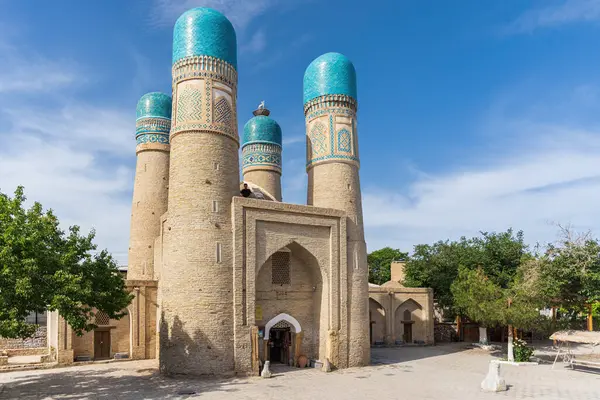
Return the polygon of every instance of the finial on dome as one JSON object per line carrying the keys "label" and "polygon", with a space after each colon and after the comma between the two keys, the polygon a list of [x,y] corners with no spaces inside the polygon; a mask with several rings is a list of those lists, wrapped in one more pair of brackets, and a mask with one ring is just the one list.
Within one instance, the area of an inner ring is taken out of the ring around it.
{"label": "finial on dome", "polygon": [[265,101],[263,100],[255,111],[253,111],[253,115],[256,116],[262,115],[265,116],[269,116],[270,114],[270,110],[267,109],[265,105]]}

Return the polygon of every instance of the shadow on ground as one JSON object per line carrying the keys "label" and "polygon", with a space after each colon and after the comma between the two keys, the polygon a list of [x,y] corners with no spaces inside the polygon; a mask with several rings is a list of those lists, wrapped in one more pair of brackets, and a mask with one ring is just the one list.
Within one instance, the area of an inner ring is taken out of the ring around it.
{"label": "shadow on ground", "polygon": [[158,369],[128,370],[117,368],[111,368],[100,370],[76,370],[72,369],[41,374],[32,371],[32,375],[14,379],[10,382],[5,384],[4,388],[0,393],[0,399],[21,399],[66,398],[74,400],[93,398],[98,399],[113,399],[120,398],[137,399],[176,399],[184,398],[188,395],[219,391],[232,393],[240,391],[247,381],[235,379],[227,379],[207,378],[203,379],[178,376],[173,378],[165,377],[158,374]]}

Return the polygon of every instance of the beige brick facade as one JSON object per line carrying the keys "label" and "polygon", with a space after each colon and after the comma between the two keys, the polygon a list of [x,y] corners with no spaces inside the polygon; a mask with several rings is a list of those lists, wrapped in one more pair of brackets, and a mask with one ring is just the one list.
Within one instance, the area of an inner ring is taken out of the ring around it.
{"label": "beige brick facade", "polygon": [[[375,325],[375,336],[390,341],[405,333],[396,321],[411,325],[413,336],[429,340],[431,303],[430,289],[408,291],[393,285],[372,289],[369,301],[368,270],[359,171],[356,98],[329,91],[304,103],[307,141],[308,206],[281,203],[281,134],[275,143],[244,146],[249,163],[244,165],[244,179],[255,194],[249,198],[241,197],[237,111],[237,73],[234,48],[212,49],[224,59],[193,53],[217,37],[220,45],[236,45],[232,24],[213,10],[195,9],[176,23],[176,52],[186,54],[175,61],[172,70],[172,113],[162,107],[163,119],[171,117],[170,133],[167,141],[164,120],[143,125],[163,129],[161,137],[145,137],[138,140],[136,173],[132,206],[131,233],[127,287],[135,296],[126,317],[77,338],[59,315],[49,318],[50,343],[56,348],[59,362],[69,362],[81,355],[97,358],[98,338],[110,341],[110,353],[127,352],[131,358],[158,358],[163,374],[257,374],[265,360],[295,364],[330,362],[333,367],[343,368],[367,365],[370,360],[370,345],[373,341],[369,315],[384,321]],[[264,166],[253,162],[252,154],[265,150]],[[143,111],[153,116],[150,102]],[[268,116],[263,103],[258,111]]]}
{"label": "beige brick facade", "polygon": [[390,346],[404,344],[434,344],[433,290],[429,288],[408,288],[403,286],[401,282],[404,277],[404,262],[393,262],[391,268],[392,280],[380,286],[369,284],[369,312],[370,340],[372,345],[386,345]]}

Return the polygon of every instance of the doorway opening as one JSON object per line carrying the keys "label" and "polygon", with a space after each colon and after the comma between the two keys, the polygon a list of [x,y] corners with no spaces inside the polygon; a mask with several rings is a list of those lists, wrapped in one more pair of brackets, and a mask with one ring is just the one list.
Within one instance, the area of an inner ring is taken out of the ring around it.
{"label": "doorway opening", "polygon": [[98,330],[94,331],[94,359],[96,360],[109,359],[110,357],[111,339],[110,330]]}
{"label": "doorway opening", "polygon": [[277,363],[288,364],[290,359],[291,335],[291,331],[289,327],[285,327],[281,328],[272,328],[270,332],[269,346],[270,346],[269,356],[269,360],[273,363]]}
{"label": "doorway opening", "polygon": [[412,326],[414,322],[412,318],[410,310],[405,310],[404,312],[403,329],[404,327],[403,334],[403,341],[406,343],[412,343],[413,339],[412,338]]}

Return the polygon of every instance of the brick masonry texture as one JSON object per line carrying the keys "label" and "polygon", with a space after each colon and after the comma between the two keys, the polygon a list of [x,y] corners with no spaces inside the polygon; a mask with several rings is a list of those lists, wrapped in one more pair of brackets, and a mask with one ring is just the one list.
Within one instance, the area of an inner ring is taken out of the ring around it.
{"label": "brick masonry texture", "polygon": [[46,347],[47,343],[47,330],[46,326],[39,326],[34,334],[31,338],[23,339],[16,339],[4,338],[0,337],[0,350],[13,349],[24,349]]}
{"label": "brick masonry texture", "polygon": [[245,172],[244,177],[244,181],[251,182],[256,185],[263,189],[271,195],[278,201],[282,201],[281,182],[281,174],[271,170],[253,170]]}

